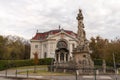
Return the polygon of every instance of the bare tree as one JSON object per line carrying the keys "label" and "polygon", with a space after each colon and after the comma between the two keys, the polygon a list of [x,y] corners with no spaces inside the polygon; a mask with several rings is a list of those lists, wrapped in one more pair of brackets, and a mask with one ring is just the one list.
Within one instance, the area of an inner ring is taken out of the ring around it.
{"label": "bare tree", "polygon": [[36,51],[34,54],[34,65],[35,63],[34,69],[34,73],[38,72],[35,70],[37,70],[37,66],[39,61],[38,57],[38,53]]}

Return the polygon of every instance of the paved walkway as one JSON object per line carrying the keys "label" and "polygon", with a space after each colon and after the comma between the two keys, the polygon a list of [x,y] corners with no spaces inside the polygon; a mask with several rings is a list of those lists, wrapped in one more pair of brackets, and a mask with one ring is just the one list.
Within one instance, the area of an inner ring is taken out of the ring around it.
{"label": "paved walkway", "polygon": [[[75,75],[69,76],[35,76],[31,75],[27,76],[27,74],[23,75],[19,74],[17,75],[15,74],[16,70],[8,70],[7,77],[16,77],[25,78],[29,78],[42,79],[55,80],[76,80],[76,76]],[[96,78],[96,80],[115,80],[115,76],[113,75],[97,75]],[[81,75],[77,77],[77,80],[95,80],[95,76],[93,75],[82,75],[81,77]],[[0,76],[2,77],[6,77],[6,70],[4,71],[0,71]],[[120,80],[120,76],[118,74],[118,79],[116,80]],[[24,70],[20,70],[18,71],[22,71]],[[26,70],[25,68],[24,72]]]}
{"label": "paved walkway", "polygon": [[[7,77],[12,77],[25,78],[29,78],[42,79],[56,80],[76,80],[76,76],[36,76],[28,75],[30,76],[22,75],[17,75],[17,76],[13,74],[8,74]],[[101,76],[97,76],[96,79],[99,80],[113,80],[114,76],[112,79],[112,76],[104,75],[99,75]],[[87,76],[78,76],[77,79],[80,80],[94,80],[95,78],[95,76],[89,76],[85,75]],[[4,74],[0,74],[1,77],[6,77],[6,75]],[[119,80],[120,80],[120,78],[118,79]]]}

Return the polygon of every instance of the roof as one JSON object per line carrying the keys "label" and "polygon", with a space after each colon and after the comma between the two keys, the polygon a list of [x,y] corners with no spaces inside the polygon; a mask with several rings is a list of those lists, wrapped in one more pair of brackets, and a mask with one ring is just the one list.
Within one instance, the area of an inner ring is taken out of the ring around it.
{"label": "roof", "polygon": [[68,30],[58,29],[55,30],[51,30],[46,32],[41,33],[37,32],[36,35],[31,39],[34,40],[45,40],[49,35],[53,35],[58,33],[62,30],[68,34],[71,35],[75,34],[73,35],[77,36],[77,34],[72,31]]}

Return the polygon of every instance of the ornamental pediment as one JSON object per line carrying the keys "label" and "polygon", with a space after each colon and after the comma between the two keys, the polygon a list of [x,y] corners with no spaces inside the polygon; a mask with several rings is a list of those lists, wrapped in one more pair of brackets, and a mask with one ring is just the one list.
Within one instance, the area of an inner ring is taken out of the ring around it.
{"label": "ornamental pediment", "polygon": [[62,31],[58,33],[53,35],[49,35],[47,39],[67,39],[72,40],[75,41],[73,40],[77,41],[76,35],[72,34],[73,33],[69,34],[64,31]]}

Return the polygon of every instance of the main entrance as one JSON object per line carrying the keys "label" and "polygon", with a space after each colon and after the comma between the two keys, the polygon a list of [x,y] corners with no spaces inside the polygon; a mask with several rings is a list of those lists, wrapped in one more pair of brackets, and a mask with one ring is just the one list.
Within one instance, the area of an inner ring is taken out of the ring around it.
{"label": "main entrance", "polygon": [[67,62],[69,58],[69,50],[66,48],[68,47],[66,42],[62,40],[60,40],[57,44],[57,50],[55,52],[55,56],[56,60],[55,58],[56,62],[60,63]]}

